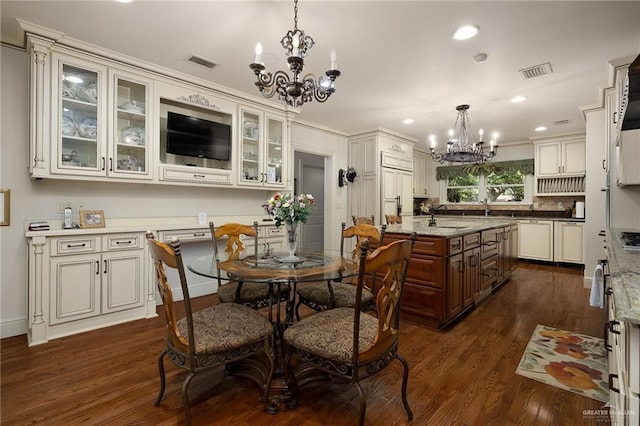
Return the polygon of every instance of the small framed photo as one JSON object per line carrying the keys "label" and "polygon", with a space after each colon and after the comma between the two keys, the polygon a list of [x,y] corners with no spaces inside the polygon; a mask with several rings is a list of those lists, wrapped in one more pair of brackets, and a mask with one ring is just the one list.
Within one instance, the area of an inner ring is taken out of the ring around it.
{"label": "small framed photo", "polygon": [[82,228],[101,228],[105,227],[105,221],[104,214],[102,210],[79,210],[80,226]]}

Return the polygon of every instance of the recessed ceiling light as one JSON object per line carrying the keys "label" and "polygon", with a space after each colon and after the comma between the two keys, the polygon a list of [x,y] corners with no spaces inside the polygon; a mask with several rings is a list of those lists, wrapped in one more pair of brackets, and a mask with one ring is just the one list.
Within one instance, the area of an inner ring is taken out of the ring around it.
{"label": "recessed ceiling light", "polygon": [[403,124],[413,124],[414,122],[414,120],[410,118],[405,118],[407,119],[403,120]]}
{"label": "recessed ceiling light", "polygon": [[528,99],[524,96],[519,95],[514,97],[510,100],[513,103],[519,103],[524,101]]}
{"label": "recessed ceiling light", "polygon": [[477,35],[479,31],[479,27],[474,25],[463,26],[458,28],[453,34],[452,38],[456,40],[466,40],[471,38]]}
{"label": "recessed ceiling light", "polygon": [[543,126],[539,126],[534,129],[534,130],[538,132],[541,132],[547,130],[547,127]]}

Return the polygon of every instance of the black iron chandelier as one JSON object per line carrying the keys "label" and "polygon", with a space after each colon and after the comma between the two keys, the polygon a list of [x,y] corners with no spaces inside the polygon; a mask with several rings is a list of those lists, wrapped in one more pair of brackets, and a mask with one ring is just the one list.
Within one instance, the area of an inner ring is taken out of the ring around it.
{"label": "black iron chandelier", "polygon": [[[468,111],[471,106],[464,104],[456,107],[458,114],[453,129],[449,129],[449,138],[447,143],[446,152],[437,153],[435,150],[436,145],[435,136],[430,134],[430,152],[433,160],[442,164],[446,162],[468,164],[473,163],[478,164],[490,161],[497,153],[497,133],[494,132],[490,141],[490,150],[485,152],[483,138],[484,132],[481,128],[479,131],[479,140],[476,142],[470,142],[468,133],[469,127]],[[455,129],[458,129],[458,122],[459,124],[458,138],[454,139]]]}
{"label": "black iron chandelier", "polygon": [[274,73],[265,72],[265,66],[261,63],[262,47],[260,42],[256,46],[254,62],[249,65],[257,77],[256,85],[265,98],[269,98],[277,94],[279,99],[294,107],[301,107],[305,102],[309,102],[314,99],[319,102],[325,102],[335,90],[334,81],[341,73],[336,68],[336,56],[335,51],[331,50],[331,68],[325,72],[325,75],[317,79],[314,74],[308,74],[303,77],[301,75],[304,65],[304,58],[314,44],[314,40],[297,27],[298,0],[294,0],[294,29],[288,31],[281,41],[281,45],[286,49],[287,60],[291,76],[284,71],[279,70]]}

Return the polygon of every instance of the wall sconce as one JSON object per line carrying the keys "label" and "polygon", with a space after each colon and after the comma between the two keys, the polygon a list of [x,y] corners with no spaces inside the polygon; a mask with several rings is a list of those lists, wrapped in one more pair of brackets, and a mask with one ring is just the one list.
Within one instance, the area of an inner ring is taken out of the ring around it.
{"label": "wall sconce", "polygon": [[339,169],[338,176],[338,183],[339,187],[343,187],[344,186],[348,184],[346,183],[352,183],[354,182],[357,175],[357,174],[356,170],[352,167],[350,167],[346,170],[342,169]]}

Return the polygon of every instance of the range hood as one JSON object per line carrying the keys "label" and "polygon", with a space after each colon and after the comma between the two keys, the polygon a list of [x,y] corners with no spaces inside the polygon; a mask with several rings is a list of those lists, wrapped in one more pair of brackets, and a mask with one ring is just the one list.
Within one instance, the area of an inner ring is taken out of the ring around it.
{"label": "range hood", "polygon": [[621,130],[625,130],[640,129],[640,54],[631,64],[629,67],[628,76],[628,103],[622,124]]}

